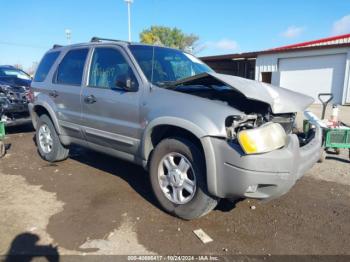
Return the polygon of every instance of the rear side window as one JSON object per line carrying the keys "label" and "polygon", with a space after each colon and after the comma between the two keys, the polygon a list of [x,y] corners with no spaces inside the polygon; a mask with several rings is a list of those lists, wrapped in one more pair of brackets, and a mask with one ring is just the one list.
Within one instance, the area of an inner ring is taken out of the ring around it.
{"label": "rear side window", "polygon": [[41,61],[40,65],[39,65],[35,75],[34,80],[36,82],[43,82],[45,79],[52,66],[56,60],[60,53],[60,52],[56,51],[58,52],[51,52],[46,54]]}
{"label": "rear side window", "polygon": [[84,68],[86,58],[88,53],[88,49],[75,49],[77,50],[72,50],[67,53],[61,62],[58,68],[56,75],[56,80],[55,82],[59,84],[74,85],[81,85]]}

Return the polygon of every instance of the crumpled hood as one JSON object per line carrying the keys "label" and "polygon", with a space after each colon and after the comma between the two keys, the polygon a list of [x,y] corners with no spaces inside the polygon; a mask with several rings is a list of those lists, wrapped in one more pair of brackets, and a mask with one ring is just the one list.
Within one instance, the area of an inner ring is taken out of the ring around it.
{"label": "crumpled hood", "polygon": [[241,93],[249,99],[257,100],[269,104],[273,113],[276,114],[296,112],[301,112],[314,102],[313,98],[291,90],[256,81],[234,76],[211,72],[202,74],[179,81],[178,84],[202,84],[209,83],[214,80],[222,83]]}
{"label": "crumpled hood", "polygon": [[29,87],[31,83],[31,80],[28,80],[15,77],[0,77],[0,84],[2,85],[19,86]]}

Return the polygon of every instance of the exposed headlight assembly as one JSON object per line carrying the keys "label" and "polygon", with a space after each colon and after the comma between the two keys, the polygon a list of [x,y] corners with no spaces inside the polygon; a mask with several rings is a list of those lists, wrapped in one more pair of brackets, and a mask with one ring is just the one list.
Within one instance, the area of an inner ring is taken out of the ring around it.
{"label": "exposed headlight assembly", "polygon": [[246,154],[251,154],[264,153],[272,151],[282,147],[286,144],[286,139],[287,135],[284,129],[280,124],[276,123],[269,122],[257,128],[251,129],[242,130],[238,132],[238,141],[242,148]]}

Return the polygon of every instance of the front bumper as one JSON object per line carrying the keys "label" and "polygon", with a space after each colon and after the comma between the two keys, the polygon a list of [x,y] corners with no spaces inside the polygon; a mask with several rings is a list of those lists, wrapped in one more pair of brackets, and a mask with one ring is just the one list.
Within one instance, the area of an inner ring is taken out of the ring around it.
{"label": "front bumper", "polygon": [[5,122],[5,126],[7,127],[14,126],[26,125],[31,123],[32,122],[30,116],[27,117],[11,119],[6,119],[8,120],[4,121]]}
{"label": "front bumper", "polygon": [[1,104],[0,106],[4,107],[3,108],[3,113],[1,119],[5,124],[7,126],[15,126],[25,124],[27,124],[31,122],[30,113],[29,114],[28,104],[20,103],[8,103],[6,104]]}
{"label": "front bumper", "polygon": [[[291,188],[300,177],[317,162],[320,156],[320,152],[322,137],[321,130],[317,128],[313,139],[307,144],[300,148],[298,137],[293,134],[289,135],[287,143],[284,148],[267,153],[251,155],[245,155],[239,145],[233,143],[231,144],[224,140],[216,138],[210,138],[215,157],[215,169],[216,169],[214,181],[215,186],[209,186],[213,194],[221,198],[244,197],[263,199],[275,198],[284,194]],[[213,178],[208,179],[208,184],[213,182]]]}

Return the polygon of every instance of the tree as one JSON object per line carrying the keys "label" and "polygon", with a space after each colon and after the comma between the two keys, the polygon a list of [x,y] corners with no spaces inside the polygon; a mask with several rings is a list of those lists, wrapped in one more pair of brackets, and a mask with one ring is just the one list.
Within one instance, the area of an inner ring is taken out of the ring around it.
{"label": "tree", "polygon": [[152,26],[148,29],[143,30],[140,34],[140,40],[142,43],[153,44],[170,47],[179,49],[189,51],[194,53],[198,47],[197,43],[199,39],[199,37],[193,34],[188,35],[181,31],[180,29],[161,26]]}

